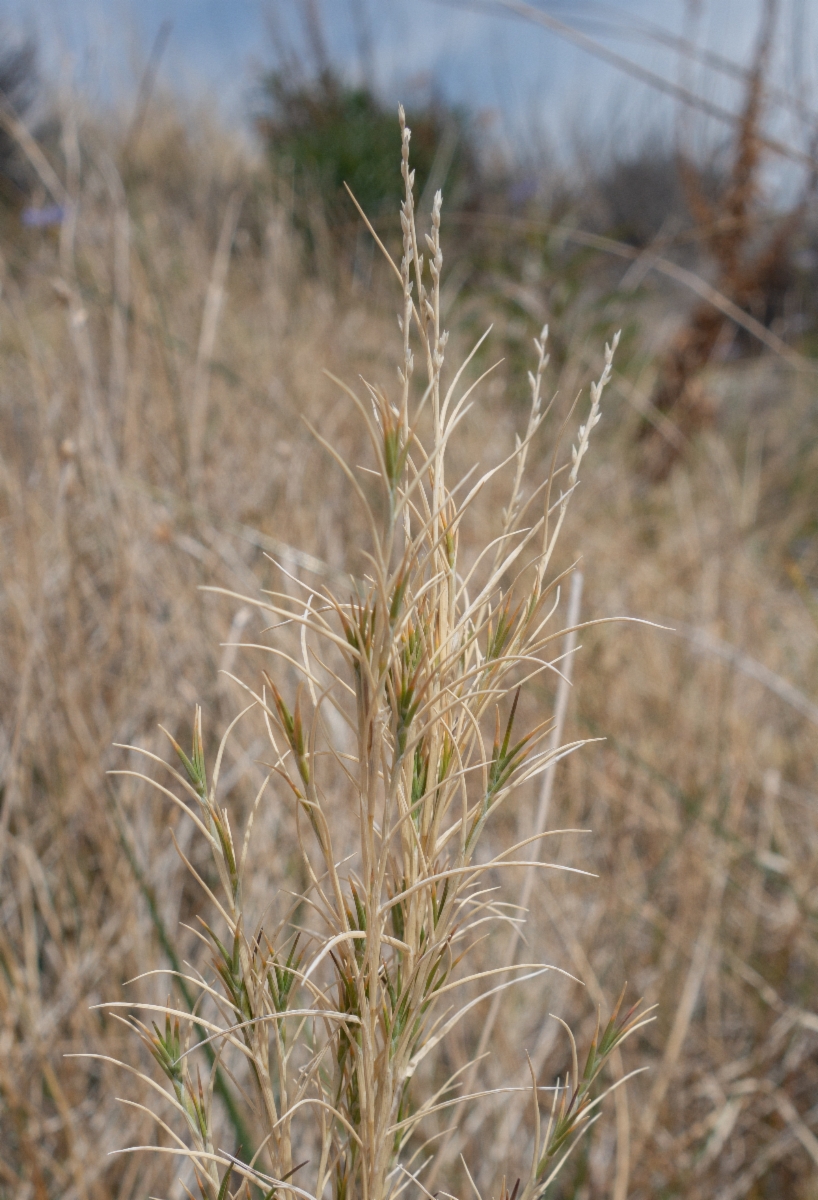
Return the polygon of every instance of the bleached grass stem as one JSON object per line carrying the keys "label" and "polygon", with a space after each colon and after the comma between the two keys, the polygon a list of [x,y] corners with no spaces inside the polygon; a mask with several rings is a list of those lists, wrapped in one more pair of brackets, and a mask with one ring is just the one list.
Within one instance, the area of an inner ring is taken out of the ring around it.
{"label": "bleached grass stem", "polygon": [[[410,1172],[439,1115],[489,1094],[471,1087],[488,1033],[470,1062],[423,1095],[417,1069],[476,1007],[491,999],[489,1032],[504,991],[561,969],[543,963],[514,964],[520,924],[513,919],[511,951],[504,966],[466,965],[492,925],[502,928],[510,916],[488,892],[515,870],[524,870],[523,901],[527,904],[536,871],[588,872],[539,858],[555,764],[582,743],[562,744],[582,578],[575,574],[564,650],[550,659],[562,575],[546,577],[601,407],[619,335],[605,349],[604,365],[567,466],[558,465],[555,446],[550,477],[528,486],[529,453],[551,406],[543,406],[547,328],[536,338],[529,418],[509,455],[475,482],[446,480],[451,442],[486,377],[466,378],[482,338],[445,388],[443,380],[448,333],[441,327],[442,194],[435,192],[428,234],[418,234],[409,131],[401,108],[402,254],[400,268],[398,396],[363,381],[363,393],[339,384],[368,432],[372,462],[353,467],[318,427],[313,435],[342,473],[370,531],[362,575],[345,596],[324,586],[239,600],[276,618],[257,647],[274,654],[275,676],[264,669],[261,688],[241,683],[250,701],[224,733],[209,772],[201,709],[196,710],[190,756],[171,738],[182,768],[169,774],[186,799],[155,783],[194,823],[213,856],[210,873],[187,852],[182,857],[219,919],[218,933],[202,920],[201,936],[211,944],[218,983],[186,977],[201,994],[192,1014],[168,1004],[115,1004],[164,1016],[164,1029],[129,1019],[166,1077],[168,1100],[183,1120],[197,1184],[205,1200],[239,1200],[248,1180],[269,1191],[340,1200],[394,1200],[411,1178],[427,1190],[446,1143]],[[519,1200],[538,1200],[598,1103],[593,1086],[612,1052],[642,1020],[633,1009],[620,1021],[618,1005],[607,1026],[592,1042],[581,1078],[575,1044],[572,1077],[554,1093],[554,1108],[544,1136],[539,1121],[539,1088],[533,1079],[534,1153]],[[304,885],[282,917],[272,896],[265,916],[252,915],[245,900],[247,873],[256,870],[250,826],[264,799],[293,811]],[[251,720],[256,709],[274,755],[254,796],[239,855],[219,779],[226,746],[239,720]],[[214,1152],[213,1080],[220,1060],[241,1088],[256,1094],[248,1115],[260,1147],[253,1158]],[[545,783],[534,833],[509,847],[478,852],[487,827],[543,773]],[[506,471],[511,478],[499,530],[486,530],[475,560],[467,569],[460,561],[460,535],[484,489]],[[521,690],[545,670],[558,674],[556,716],[519,735],[516,726]],[[196,1027],[216,1057],[206,1083],[195,1073]],[[566,490],[552,503],[552,488],[567,468]],[[204,330],[200,358],[206,363],[212,338]],[[338,717],[354,746],[337,742]],[[416,381],[415,350],[426,372],[422,385]],[[217,285],[225,268],[220,258],[213,271]]]}

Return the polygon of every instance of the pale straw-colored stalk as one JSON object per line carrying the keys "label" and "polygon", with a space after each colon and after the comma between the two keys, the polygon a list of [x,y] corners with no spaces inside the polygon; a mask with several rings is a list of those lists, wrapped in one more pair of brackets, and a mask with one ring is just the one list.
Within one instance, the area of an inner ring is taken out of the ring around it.
{"label": "pale straw-colored stalk", "polygon": [[[215,954],[216,982],[189,973],[202,1001],[193,1015],[170,1004],[142,1006],[165,1023],[134,1023],[168,1079],[164,1094],[178,1118],[180,1133],[162,1123],[180,1153],[192,1160],[201,1194],[211,1200],[260,1194],[386,1200],[408,1188],[422,1192],[432,1151],[421,1151],[429,1119],[469,1101],[456,1080],[414,1086],[419,1067],[480,1001],[556,968],[540,963],[500,962],[496,968],[468,968],[468,954],[489,923],[508,919],[489,886],[514,871],[570,870],[540,855],[543,831],[487,855],[482,839],[487,826],[514,796],[581,743],[560,744],[549,719],[520,737],[514,725],[521,686],[542,675],[560,676],[559,579],[548,573],[611,371],[614,337],[566,469],[558,468],[555,445],[550,475],[531,488],[525,474],[530,448],[548,410],[542,402],[546,329],[537,341],[528,426],[505,460],[479,477],[448,486],[445,470],[450,444],[481,383],[468,375],[481,341],[444,384],[447,335],[440,323],[442,194],[435,194],[424,256],[416,221],[408,130],[401,110],[403,259],[393,270],[401,284],[398,398],[365,381],[362,393],[338,382],[368,432],[373,463],[363,471],[347,463],[317,428],[314,433],[345,476],[370,530],[365,572],[350,595],[308,589],[298,603],[286,592],[248,599],[284,630],[265,647],[275,664],[258,685],[241,684],[266,727],[272,758],[255,804],[293,805],[306,886],[275,918],[250,918],[243,896],[253,818],[239,842],[219,793],[219,773],[230,726],[208,773],[200,709],[196,714],[191,757],[175,743],[182,770],[169,769],[176,790],[155,784],[188,814],[212,852],[217,884],[211,888],[191,864],[215,915],[203,928]],[[618,1007],[580,1072],[575,1045],[570,1078],[547,1095],[551,1115],[540,1121],[540,1090],[533,1079],[534,1145],[529,1165],[517,1171],[520,1200],[541,1196],[598,1102],[591,1089],[611,1052],[644,1018],[631,1013],[618,1021]],[[213,1083],[220,1060],[247,1091],[249,1122],[260,1134],[255,1157],[226,1152],[214,1132]],[[489,537],[468,567],[460,561],[460,536],[478,495],[504,471],[511,477],[500,533]],[[195,1074],[193,1026],[217,1049],[216,1063],[204,1082]],[[414,349],[426,367],[422,389],[415,382]],[[284,640],[295,628],[299,652]]]}

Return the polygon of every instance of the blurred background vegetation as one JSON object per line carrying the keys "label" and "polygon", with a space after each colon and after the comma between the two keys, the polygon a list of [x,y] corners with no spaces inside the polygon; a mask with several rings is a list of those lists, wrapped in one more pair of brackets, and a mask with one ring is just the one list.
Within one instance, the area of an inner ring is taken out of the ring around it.
{"label": "blurred background vegetation", "polygon": [[[329,67],[315,79],[300,82],[277,70],[265,78],[262,88],[270,109],[256,121],[277,175],[285,178],[291,173],[296,191],[294,206],[296,212],[318,203],[331,222],[349,224],[355,215],[343,185],[347,184],[371,219],[393,216],[402,196],[394,175],[395,114],[365,88],[346,85]],[[446,186],[451,205],[459,208],[474,198],[479,186],[478,164],[466,116],[437,99],[406,115],[412,131],[412,151],[418,194],[423,196],[429,186]]]}
{"label": "blurred background vegetation", "polygon": [[[0,91],[13,112],[23,118],[32,105],[38,88],[36,46],[30,41],[5,49],[0,57]],[[0,199],[6,206],[15,204],[25,197],[30,180],[25,157],[21,152],[18,140],[4,127],[0,132]]]}
{"label": "blurred background vegetation", "polygon": [[[530,949],[583,978],[508,998],[483,1082],[525,1084],[525,1047],[544,1086],[565,1073],[569,1059],[546,1012],[571,1013],[592,1030],[597,1003],[607,1010],[623,985],[659,1005],[657,1022],[623,1052],[622,1071],[645,1065],[591,1132],[552,1194],[566,1198],[814,1198],[818,1155],[818,791],[815,745],[818,650],[818,241],[815,95],[788,89],[774,56],[797,35],[797,8],[762,2],[748,60],[734,63],[657,26],[702,85],[676,87],[670,126],[578,133],[566,152],[502,147],[490,121],[426,84],[408,102],[417,193],[427,211],[435,188],[444,190],[444,298],[452,362],[492,323],[473,373],[503,359],[465,425],[460,465],[500,460],[522,423],[533,336],[548,322],[555,431],[577,392],[597,372],[602,339],[623,328],[611,398],[573,516],[566,554],[583,553],[586,618],[634,615],[670,624],[676,633],[594,626],[577,662],[568,736],[606,737],[557,768],[554,826],[592,828],[594,837],[553,851],[601,876],[597,883],[543,885],[530,914]],[[342,186],[349,183],[390,252],[400,254],[397,116],[374,84],[354,79],[332,55],[317,5],[302,5],[314,54],[278,42],[252,82],[244,139],[213,108],[184,106],[163,79],[163,25],[129,105],[101,107],[47,75],[33,43],[8,38],[0,59],[0,899],[0,1197],[33,1199],[184,1196],[185,1168],[167,1156],[108,1157],[123,1144],[168,1144],[165,1133],[111,1097],[141,1101],[139,1086],[103,1062],[65,1057],[94,1049],[129,1061],[134,1042],[91,1004],[132,995],[124,983],[152,966],[207,965],[189,927],[201,905],[168,836],[168,825],[205,872],[172,813],[135,780],[113,783],[105,772],[127,761],[113,743],[136,741],[162,754],[157,722],[179,736],[200,699],[211,741],[236,711],[238,697],[218,668],[241,673],[244,653],[229,644],[264,639],[249,608],[198,590],[210,583],[247,595],[282,585],[271,558],[305,581],[343,572],[364,538],[357,517],[300,418],[321,419],[326,435],[354,462],[358,426],[320,370],[392,380],[397,353],[393,283]],[[525,1163],[529,1114],[521,1103],[481,1101],[456,1130],[447,1188],[466,1194],[454,1149],[465,1153],[485,1194]],[[254,844],[259,889],[289,886],[294,834],[288,813],[261,815]],[[224,790],[240,826],[255,789],[261,747],[248,735],[225,768]],[[458,1070],[478,1042],[479,1027],[452,1041],[440,1072]],[[561,6],[519,5],[532,39],[560,32],[538,20]],[[603,25],[578,21],[569,28],[608,54]],[[735,91],[726,118],[708,84],[727,74]],[[552,698],[545,689],[526,700],[531,721]],[[169,981],[138,984],[164,1001]],[[495,521],[499,499],[485,496],[484,520]],[[225,1143],[240,1136],[224,1107]],[[545,471],[551,443],[535,449]]]}

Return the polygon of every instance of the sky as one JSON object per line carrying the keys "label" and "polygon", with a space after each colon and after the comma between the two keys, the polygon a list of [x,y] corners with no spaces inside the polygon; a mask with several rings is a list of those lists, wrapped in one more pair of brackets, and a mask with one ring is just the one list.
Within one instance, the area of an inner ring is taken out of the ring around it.
{"label": "sky", "polygon": [[[519,149],[538,138],[557,146],[570,133],[603,142],[667,120],[674,107],[651,89],[541,27],[509,14],[491,15],[497,0],[0,0],[0,25],[13,37],[34,32],[40,44],[44,73],[49,79],[70,80],[94,101],[127,106],[133,98],[153,41],[163,21],[173,22],[159,74],[161,84],[191,101],[217,105],[227,123],[248,131],[255,79],[276,60],[272,25],[309,61],[300,11],[312,1],[317,7],[329,58],[351,80],[365,73],[390,105],[431,84],[449,100],[489,114],[496,133]],[[613,50],[669,80],[680,80],[679,56],[643,34],[645,22],[693,38],[698,45],[746,64],[758,25],[759,0],[529,0],[544,11],[572,23]],[[782,83],[815,79],[818,44],[818,0],[782,0],[775,73]],[[712,100],[731,106],[737,101],[736,84],[703,68],[687,67],[684,81]]]}

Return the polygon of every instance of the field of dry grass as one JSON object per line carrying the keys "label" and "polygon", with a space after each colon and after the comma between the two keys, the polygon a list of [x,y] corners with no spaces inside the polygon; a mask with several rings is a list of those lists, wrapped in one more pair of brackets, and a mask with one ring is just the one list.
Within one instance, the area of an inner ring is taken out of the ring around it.
{"label": "field of dry grass", "polygon": [[[241,694],[219,670],[257,677],[259,661],[228,643],[260,641],[266,623],[254,609],[199,588],[207,584],[251,596],[282,583],[273,558],[297,579],[338,581],[359,567],[363,527],[339,473],[302,422],[306,416],[352,464],[367,454],[357,420],[322,368],[351,381],[360,373],[391,386],[400,343],[394,316],[400,297],[378,267],[369,286],[308,271],[283,190],[237,155],[218,131],[185,132],[170,113],[154,122],[127,163],[113,134],[90,120],[66,131],[65,183],[76,214],[57,231],[19,230],[9,216],[0,242],[0,768],[0,1196],[30,1199],[180,1196],[192,1176],[168,1155],[108,1156],[122,1146],[169,1143],[142,1109],[115,1104],[114,1096],[147,1103],[144,1084],[106,1062],[65,1056],[93,1052],[152,1069],[130,1033],[93,1005],[136,996],[165,1002],[168,980],[126,981],[156,967],[208,961],[189,925],[206,907],[169,835],[204,873],[206,856],[172,806],[135,780],[107,776],[130,761],[113,743],[136,743],[164,756],[159,721],[186,745],[195,703],[202,703],[208,747],[239,709]],[[556,767],[548,825],[592,831],[560,838],[550,853],[597,876],[538,879],[525,929],[526,952],[579,976],[536,979],[505,995],[477,1086],[526,1086],[526,1049],[542,1086],[570,1068],[570,1046],[549,1012],[567,1019],[585,1045],[627,981],[629,999],[657,1005],[656,1020],[624,1045],[611,1076],[648,1066],[612,1096],[549,1194],[562,1197],[807,1198],[818,1196],[818,939],[818,793],[814,747],[818,609],[814,597],[816,376],[768,355],[712,365],[707,380],[719,413],[663,484],[648,487],[637,473],[633,445],[655,359],[682,303],[675,292],[620,292],[608,266],[588,266],[579,280],[557,237],[522,247],[522,276],[450,293],[451,360],[490,322],[495,327],[473,373],[502,358],[464,424],[456,467],[499,462],[525,424],[530,341],[548,318],[558,352],[546,379],[556,427],[579,389],[598,375],[602,339],[624,328],[612,386],[559,552],[563,568],[582,555],[582,619],[636,615],[674,630],[610,622],[583,630],[564,736],[598,739]],[[486,1197],[525,1160],[533,1129],[524,1096],[479,1099],[459,1116],[434,1187],[468,1195],[461,1151]],[[295,827],[286,804],[261,806],[252,842],[252,887],[260,905],[278,889],[303,886]],[[239,829],[258,786],[265,739],[250,723],[230,742],[220,790]],[[444,1047],[441,1080],[466,1064],[481,1039],[480,1007]],[[491,837],[526,837],[538,797],[531,783]],[[551,684],[538,684],[520,702],[527,723],[553,705]],[[480,521],[495,529],[503,498],[490,487],[480,499]],[[546,473],[548,440],[532,448],[532,479]],[[479,951],[487,965],[504,959],[497,933]],[[222,1107],[223,1145],[237,1133]]]}

